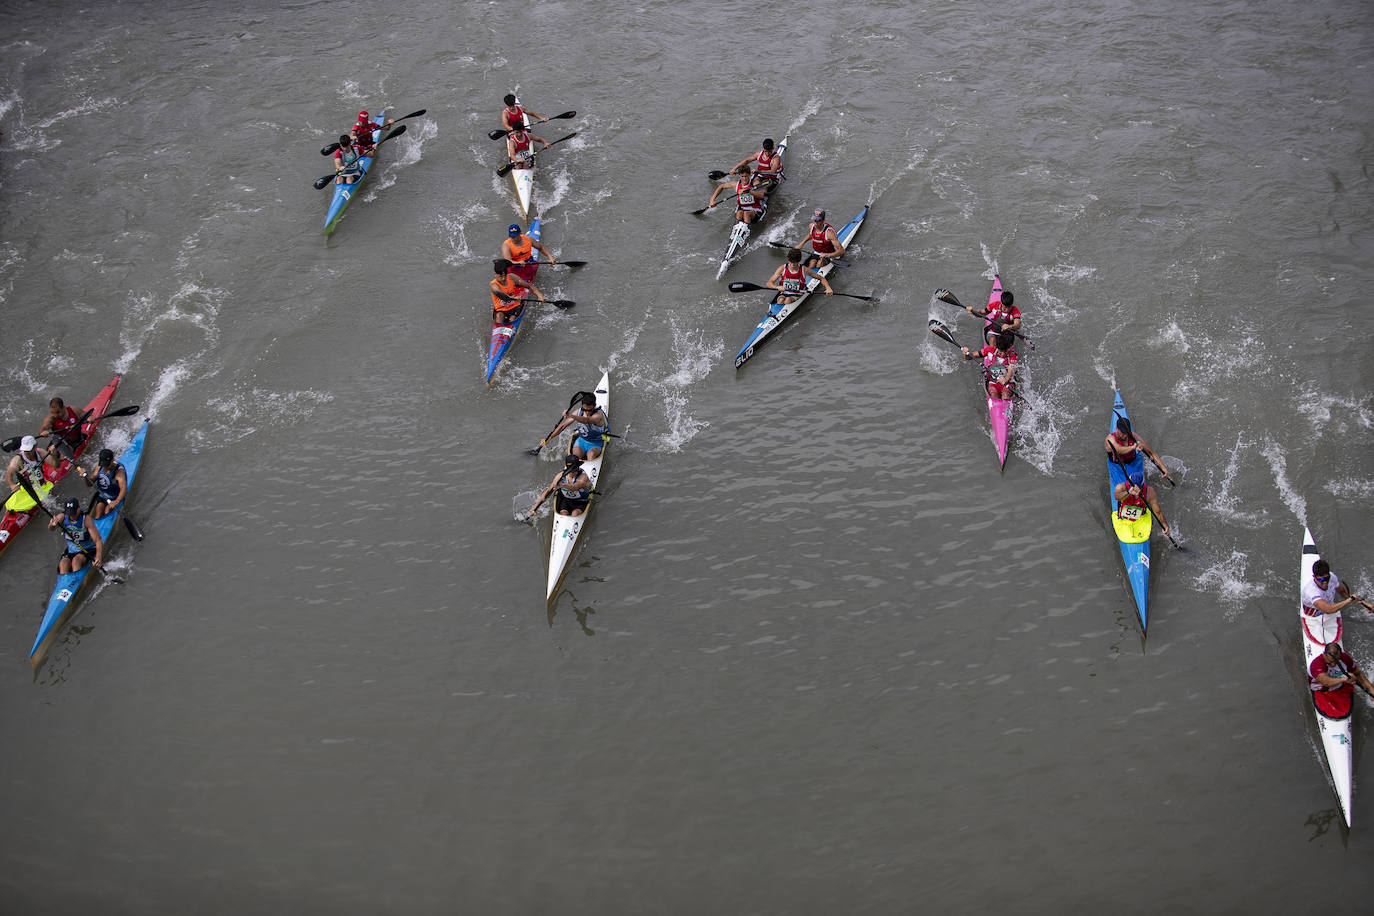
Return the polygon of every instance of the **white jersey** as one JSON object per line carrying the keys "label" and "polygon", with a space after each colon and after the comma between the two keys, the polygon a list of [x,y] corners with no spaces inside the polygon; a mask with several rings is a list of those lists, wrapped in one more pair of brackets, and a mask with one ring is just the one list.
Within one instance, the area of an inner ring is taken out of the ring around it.
{"label": "white jersey", "polygon": [[1315,607],[1315,601],[1320,600],[1335,604],[1339,599],[1335,596],[1341,583],[1337,575],[1333,572],[1325,589],[1321,587],[1310,577],[1304,582],[1301,593],[1301,601],[1304,612],[1312,617],[1319,613]]}

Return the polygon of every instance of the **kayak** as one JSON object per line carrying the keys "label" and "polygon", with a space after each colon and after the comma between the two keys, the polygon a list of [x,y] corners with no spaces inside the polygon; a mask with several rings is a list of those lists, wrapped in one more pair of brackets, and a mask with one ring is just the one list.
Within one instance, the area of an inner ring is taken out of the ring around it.
{"label": "kayak", "polygon": [[[1008,451],[1009,432],[1014,416],[1014,399],[1005,399],[988,396],[987,403],[993,440],[998,454],[1000,467],[1004,470]],[[999,275],[995,274],[992,288],[989,296],[988,307],[1000,304],[1003,289]],[[980,343],[985,347],[987,339],[987,329],[991,324],[985,322],[984,329],[980,334]],[[986,380],[984,386],[986,394]]]}
{"label": "kayak", "polygon": [[[594,490],[582,515],[575,517],[554,513],[548,572],[546,600],[551,601],[555,596],[579,537],[591,513],[591,509],[596,499],[595,490],[609,443],[609,438],[603,440],[603,448],[598,458],[582,462],[582,468],[589,477]],[[609,396],[609,372],[602,376],[595,390],[597,405],[605,412],[608,425],[611,419]],[[575,436],[569,441],[570,454]]]}
{"label": "kayak", "polygon": [[[761,200],[761,211],[752,223],[744,223],[734,219],[731,230],[730,239],[717,274],[717,280],[722,277],[734,261],[741,256],[749,238],[753,227],[760,225],[766,216],[771,197],[781,185],[782,179],[780,178]],[[780,164],[780,171],[785,165],[785,155],[788,138],[787,136],[774,148]]]}
{"label": "kayak", "polygon": [[[333,186],[333,194],[324,225],[324,235],[330,236],[342,218],[349,204],[364,184],[368,173],[374,161],[377,148],[374,145],[374,155],[360,157],[359,163],[362,173],[356,182],[349,184],[343,184],[336,182]],[[373,116],[372,121],[379,125],[379,129],[373,131],[373,140],[376,144],[381,138],[380,125],[385,124],[385,109]]]}
{"label": "kayak", "polygon": [[[1351,808],[1353,789],[1352,705],[1343,717],[1331,717],[1315,704],[1315,693],[1309,689],[1308,693],[1313,706],[1332,783],[1347,827],[1351,825]],[[1300,564],[1299,597],[1299,617],[1304,658],[1304,675],[1308,677],[1313,661],[1322,654],[1327,643],[1340,640],[1342,636],[1342,621],[1340,612],[1309,616],[1302,606],[1301,593],[1304,584],[1311,579],[1313,565],[1320,556],[1310,531],[1305,527]]]}
{"label": "kayak", "polygon": [[[1112,507],[1111,520],[1121,553],[1143,630],[1147,627],[1147,609],[1150,568],[1150,540],[1153,518],[1149,508],[1125,507],[1123,514],[1132,517],[1126,518],[1118,514],[1118,504],[1114,496],[1116,486],[1126,481],[1129,474],[1138,471],[1145,474],[1143,450],[1138,449],[1134,460],[1124,465],[1107,460],[1109,478],[1108,497]],[[1117,418],[1130,418],[1119,392],[1114,392],[1113,414],[1109,419],[1108,434],[1115,430]]]}
{"label": "kayak", "polygon": [[[486,381],[489,387],[493,384],[495,373],[500,363],[511,346],[523,322],[526,305],[520,307],[513,321],[509,324],[499,324],[493,321],[490,336],[488,358],[486,366]],[[531,261],[535,263],[512,268],[512,272],[528,283],[532,283],[538,270],[539,249],[533,249],[531,253]],[[541,241],[541,221],[537,218],[530,223],[526,234],[535,241]]]}
{"label": "kayak", "polygon": [[[48,644],[58,631],[93,568],[89,563],[78,570],[65,574],[59,574],[29,656],[32,665],[37,668],[46,654]],[[150,421],[145,420],[128,447],[118,456],[117,461],[124,466],[128,488],[125,498],[114,511],[93,522],[103,541],[107,542],[128,500],[142,455]]]}
{"label": "kayak", "polygon": [[[805,304],[820,284],[818,280],[810,278],[801,296],[794,302],[784,305],[771,303],[766,314],[750,335],[735,357],[735,368],[738,369],[753,356],[757,348]],[[837,239],[847,248],[862,224],[872,206],[870,201],[860,212],[836,233]],[[818,268],[816,272],[828,278],[837,265],[833,262]]]}
{"label": "kayak", "polygon": [[[510,173],[515,190],[519,209],[522,219],[528,219],[531,206],[534,181],[534,167],[526,169],[513,168]],[[522,120],[527,129],[530,125],[528,115],[522,115]],[[515,104],[519,105],[518,97]]]}
{"label": "kayak", "polygon": [[[0,553],[6,548],[14,537],[40,509],[22,489],[14,493],[5,504],[6,508],[0,521]],[[84,452],[103,414],[107,411],[114,397],[122,376],[117,374],[82,411],[82,415],[93,418],[82,424],[83,440],[72,450],[78,459]],[[52,487],[69,473],[74,464],[63,457],[56,468],[44,465],[45,484],[38,488],[40,495],[46,495]]]}

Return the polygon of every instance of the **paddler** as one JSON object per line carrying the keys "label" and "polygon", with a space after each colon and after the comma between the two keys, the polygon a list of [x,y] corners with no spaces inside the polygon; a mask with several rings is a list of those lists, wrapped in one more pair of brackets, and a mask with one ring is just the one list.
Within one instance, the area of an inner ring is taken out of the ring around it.
{"label": "paddler", "polygon": [[93,518],[98,519],[108,514],[116,508],[124,498],[128,490],[127,475],[123,464],[116,462],[113,451],[107,448],[99,450],[96,473],[91,475],[83,468],[79,468],[78,472],[88,487],[93,486],[97,489],[91,512]]}
{"label": "paddler", "polygon": [[85,566],[89,556],[94,567],[101,567],[103,563],[103,541],[90,516],[81,511],[80,504],[76,499],[68,499],[65,504],[64,512],[52,518],[49,523],[49,529],[60,528],[65,538],[64,551],[59,561],[59,573],[64,575],[79,570]]}
{"label": "paddler", "polygon": [[1009,400],[1015,396],[1015,383],[1014,376],[1019,359],[1013,347],[1014,339],[1010,334],[1001,334],[996,337],[994,341],[975,353],[967,347],[960,347],[965,359],[972,360],[980,356],[983,360],[983,369],[988,397]]}
{"label": "paddler", "polygon": [[978,309],[965,305],[965,310],[972,316],[985,318],[984,335],[989,338],[993,335],[1005,331],[1020,331],[1022,326],[1021,312],[1014,304],[1014,294],[1007,290],[1002,290],[1000,297],[1000,304],[990,304]]}
{"label": "paddler", "polygon": [[533,251],[538,250],[544,258],[543,263],[553,264],[557,263],[551,252],[537,240],[525,235],[519,224],[511,224],[508,228],[508,237],[502,244],[500,255],[511,263],[513,269],[522,279],[531,280],[534,272],[532,267],[524,267],[530,263]]}
{"label": "paddler", "polygon": [[8,463],[4,476],[4,482],[9,488],[11,498],[21,487],[19,480],[21,473],[35,490],[45,483],[43,464],[58,467],[59,459],[55,448],[39,448],[34,436],[24,436],[21,440],[19,451]]}
{"label": "paddler", "polygon": [[340,135],[338,142],[338,148],[334,153],[334,160],[336,172],[335,184],[351,184],[357,182],[363,175],[361,160],[363,154],[360,145],[347,135]]}
{"label": "paddler", "polygon": [[1325,715],[1336,718],[1342,718],[1350,713],[1354,685],[1359,684],[1366,692],[1374,693],[1374,687],[1348,654],[1343,651],[1338,641],[1333,641],[1325,645],[1323,653],[1314,659],[1309,668],[1309,685],[1314,694],[1314,703]]}
{"label": "paddler", "polygon": [[733,181],[727,180],[718,185],[712,195],[708,204],[708,209],[714,207],[721,192],[728,189],[734,189],[737,200],[735,220],[747,224],[751,223],[762,214],[763,189],[758,183],[754,172],[751,166],[745,165],[740,174],[740,179]]}
{"label": "paddler", "polygon": [[813,252],[806,261],[806,267],[820,267],[845,254],[846,248],[839,240],[833,226],[826,221],[826,210],[818,208],[814,211],[808,229],[808,235],[794,246],[795,250],[804,251],[803,247],[809,242]]}
{"label": "paddler", "polygon": [[514,169],[529,169],[533,167],[534,143],[540,143],[546,148],[550,145],[548,141],[531,133],[521,125],[515,125],[507,137],[507,146],[508,158],[512,164]]}
{"label": "paddler", "polygon": [[538,121],[546,121],[544,117],[528,109],[523,108],[517,101],[517,97],[513,94],[507,94],[503,99],[505,106],[501,114],[502,129],[509,131],[518,124],[524,125],[526,115]]}
{"label": "paddler", "polygon": [[511,324],[523,307],[526,294],[522,290],[532,291],[542,302],[547,300],[536,287],[510,272],[511,262],[505,258],[497,258],[493,262],[495,276],[490,282],[493,306],[493,321],[497,324]]}
{"label": "paddler", "polygon": [[607,416],[602,408],[597,405],[596,396],[591,392],[581,392],[580,397],[570,409],[563,414],[563,418],[554,430],[546,439],[550,441],[570,425],[577,423],[578,427],[571,446],[571,453],[581,460],[594,460],[602,454],[609,425]]}
{"label": "paddler", "polygon": [[741,173],[746,166],[752,163],[761,188],[764,193],[769,193],[782,177],[783,167],[782,157],[775,149],[775,144],[772,138],[766,138],[762,140],[761,150],[744,159],[732,169],[731,173]]}
{"label": "paddler", "polygon": [[1141,451],[1148,456],[1158,467],[1163,477],[1172,480],[1165,466],[1160,458],[1143,439],[1136,436],[1133,432],[1131,423],[1128,418],[1118,416],[1115,430],[1107,436],[1105,440],[1107,459],[1123,466],[1130,465]]}
{"label": "paddler", "polygon": [[78,447],[83,439],[80,428],[80,415],[71,407],[66,405],[61,397],[55,396],[49,401],[49,414],[43,418],[38,434],[39,437],[54,435],[62,437],[72,448]]}
{"label": "paddler", "polygon": [[360,154],[366,156],[373,155],[375,144],[373,137],[374,131],[390,126],[395,122],[391,119],[386,119],[379,125],[372,121],[368,112],[364,110],[359,112],[357,120],[350,130],[350,139],[357,144]]}
{"label": "paddler", "polygon": [[802,265],[803,252],[794,248],[788,252],[786,262],[776,270],[765,285],[768,288],[778,290],[778,295],[774,299],[774,303],[785,305],[797,301],[806,290],[808,275],[820,281],[826,295],[832,295],[833,291],[826,277],[815,271]]}
{"label": "paddler", "polygon": [[1124,511],[1128,508],[1133,507],[1142,510],[1148,507],[1158,521],[1165,536],[1170,536],[1171,530],[1161,510],[1154,488],[1149,487],[1145,480],[1144,471],[1136,470],[1131,472],[1127,480],[1116,485],[1113,495],[1118,504],[1117,515],[1121,518],[1138,517],[1138,513],[1134,514]]}
{"label": "paddler", "polygon": [[560,515],[576,517],[584,513],[589,503],[593,485],[590,478],[582,467],[582,460],[573,454],[567,454],[565,458],[563,469],[540,496],[528,512],[527,517],[532,518],[539,507],[557,487],[558,493],[554,510]]}
{"label": "paddler", "polygon": [[1353,603],[1359,603],[1372,612],[1374,608],[1368,601],[1351,593],[1346,585],[1331,571],[1328,561],[1319,557],[1313,564],[1311,578],[1302,584],[1301,593],[1302,610],[1305,616],[1315,617],[1325,614],[1337,614]]}

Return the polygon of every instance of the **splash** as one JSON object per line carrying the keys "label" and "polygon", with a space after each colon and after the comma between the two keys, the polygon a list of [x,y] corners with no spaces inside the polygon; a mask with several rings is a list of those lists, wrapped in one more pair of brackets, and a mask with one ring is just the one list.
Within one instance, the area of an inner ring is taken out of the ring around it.
{"label": "splash", "polygon": [[1231,451],[1225,468],[1221,472],[1221,481],[1217,481],[1214,474],[1208,490],[1212,495],[1203,508],[1230,520],[1254,524],[1263,518],[1263,512],[1245,512],[1240,509],[1241,501],[1232,491],[1237,479],[1242,453],[1251,447],[1245,441],[1243,436],[1239,436],[1235,446]]}
{"label": "splash", "polygon": [[1054,460],[1064,442],[1076,439],[1079,424],[1088,418],[1089,408],[1081,403],[1076,391],[1072,374],[1067,374],[1046,385],[1037,385],[1034,380],[1034,365],[1024,367],[1022,393],[1027,403],[1022,405],[1014,427],[1015,443],[1014,452],[1046,475],[1053,475]]}
{"label": "splash", "polygon": [[364,200],[369,201],[376,199],[377,193],[394,185],[400,171],[422,160],[425,142],[438,136],[438,128],[434,121],[424,117],[418,124],[412,121],[406,133],[386,144],[386,152],[391,156],[382,158],[383,167],[378,181],[372,185]]}
{"label": "splash", "polygon": [[808,118],[816,114],[820,111],[823,100],[823,96],[817,95],[807,101],[803,107],[801,112],[788,128],[786,132],[789,135],[799,130],[806,122]]}
{"label": "splash", "polygon": [[454,214],[440,214],[434,218],[440,228],[449,250],[443,259],[444,264],[451,266],[466,266],[474,256],[466,233],[467,225],[483,220],[482,225],[489,221],[485,219],[491,212],[485,204],[476,201]]}
{"label": "splash", "polygon": [[1284,503],[1303,525],[1307,526],[1307,511],[1305,502],[1288,479],[1285,454],[1273,439],[1266,437],[1265,455],[1273,472],[1276,486]]}
{"label": "splash", "polygon": [[655,451],[677,453],[703,429],[709,426],[706,422],[695,418],[690,414],[687,394],[692,385],[705,378],[713,366],[726,353],[723,339],[707,340],[703,331],[695,328],[685,330],[679,327],[675,318],[670,316],[668,321],[672,339],[673,370],[662,380],[645,379],[645,386],[663,405],[668,431],[655,438]]}
{"label": "splash", "polygon": [[1234,610],[1239,610],[1255,599],[1265,596],[1266,590],[1262,575],[1259,581],[1251,581],[1248,575],[1248,555],[1233,549],[1230,556],[1209,566],[1194,579],[1194,584],[1199,592],[1215,594],[1223,604]]}

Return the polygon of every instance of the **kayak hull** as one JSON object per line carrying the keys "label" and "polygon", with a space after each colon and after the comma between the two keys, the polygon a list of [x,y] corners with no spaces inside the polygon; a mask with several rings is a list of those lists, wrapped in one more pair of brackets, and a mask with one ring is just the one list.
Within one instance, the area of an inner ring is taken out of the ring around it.
{"label": "kayak hull", "polygon": [[[362,173],[356,182],[349,184],[334,183],[330,206],[327,213],[323,231],[326,236],[331,235],[343,217],[352,200],[361,190],[376,158],[375,153],[379,147],[374,147],[374,155],[360,157],[359,164]],[[385,123],[385,110],[373,116],[372,121],[379,126]],[[373,130],[374,143],[379,142],[381,138],[381,129]]]}
{"label": "kayak hull", "polygon": [[[737,353],[734,363],[737,370],[754,355],[758,348],[773,335],[794,315],[805,305],[820,284],[818,280],[811,278],[801,296],[790,304],[771,303],[765,316],[754,329],[744,344]],[[859,230],[872,206],[871,201],[852,219],[836,233],[841,243],[847,248]],[[817,269],[817,273],[829,278],[837,265],[832,262]]]}
{"label": "kayak hull", "polygon": [[[1351,825],[1353,793],[1353,752],[1352,729],[1353,710],[1342,717],[1330,717],[1315,704],[1315,692],[1308,690],[1309,700],[1313,707],[1332,785],[1347,827]],[[1320,555],[1309,529],[1305,528],[1300,562],[1299,595],[1299,624],[1304,660],[1304,676],[1308,676],[1312,662],[1323,652],[1328,642],[1341,640],[1343,625],[1340,613],[1308,615],[1302,606],[1301,593],[1303,585],[1311,578],[1313,565]]]}
{"label": "kayak hull", "polygon": [[[30,653],[30,661],[36,667],[46,655],[48,646],[70,614],[81,591],[93,571],[89,563],[81,569],[67,574],[59,574]],[[150,421],[145,420],[130,444],[117,459],[124,466],[128,488],[125,498],[114,511],[93,522],[103,541],[107,542],[128,501],[141,461]]]}
{"label": "kayak hull", "polygon": [[[1114,496],[1115,486],[1127,480],[1128,474],[1137,471],[1144,473],[1144,455],[1138,450],[1134,460],[1124,466],[1111,460],[1107,462],[1109,480],[1108,497],[1112,510],[1110,516],[1114,532],[1119,545],[1127,576],[1143,631],[1148,627],[1148,596],[1151,552],[1150,543],[1153,521],[1151,512],[1147,509],[1136,519],[1118,519],[1118,504]],[[1130,418],[1119,392],[1114,392],[1113,414],[1109,418],[1108,434],[1114,431],[1117,417]]]}
{"label": "kayak hull", "polygon": [[[546,601],[551,602],[557,594],[577,542],[590,517],[597,498],[594,491],[584,512],[576,517],[561,515],[554,511],[546,592]],[[582,467],[591,481],[594,490],[599,482],[603,464],[611,441],[608,437],[604,442],[602,451],[596,459],[584,461]],[[605,412],[608,424],[612,421],[609,393],[609,373],[605,372],[595,390],[598,405]],[[575,436],[569,441],[570,454]]]}
{"label": "kayak hull", "polygon": [[[497,369],[512,345],[522,325],[527,305],[520,308],[511,324],[499,324],[493,321],[490,337],[485,379],[489,388],[493,383]],[[533,282],[538,269],[539,251],[535,248],[531,254],[531,263],[511,270],[527,282]],[[539,219],[535,219],[530,224],[526,234],[536,241],[541,241],[541,225]]]}
{"label": "kayak hull", "polygon": [[[716,280],[721,279],[729,268],[743,253],[753,229],[761,224],[766,217],[771,199],[781,185],[782,179],[779,179],[768,193],[764,195],[761,205],[761,211],[755,220],[748,224],[734,220],[732,223],[730,240],[721,261]],[[784,138],[775,148],[775,152],[779,158],[781,168],[785,168],[788,137]]]}
{"label": "kayak hull", "polygon": [[[0,553],[40,510],[20,489],[6,505],[15,507],[4,511],[0,523]],[[83,416],[89,411],[91,417],[98,418],[107,411],[114,398],[122,376],[117,374],[81,412]],[[52,487],[71,471],[73,464],[63,457],[57,467],[44,466],[44,476],[47,482],[40,488],[42,496],[51,491]],[[85,437],[73,451],[78,459],[84,452],[101,420],[93,419],[81,425]]]}

